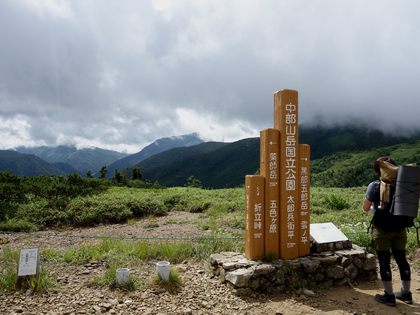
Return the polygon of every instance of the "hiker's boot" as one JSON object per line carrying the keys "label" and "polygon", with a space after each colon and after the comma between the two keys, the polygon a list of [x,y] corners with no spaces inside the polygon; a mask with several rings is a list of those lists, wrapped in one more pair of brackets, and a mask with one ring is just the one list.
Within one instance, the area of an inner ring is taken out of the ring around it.
{"label": "hiker's boot", "polygon": [[412,293],[410,292],[403,292],[402,290],[400,291],[395,293],[395,295],[396,299],[400,300],[407,304],[413,304]]}
{"label": "hiker's boot", "polygon": [[396,306],[396,302],[395,295],[393,294],[388,294],[385,290],[384,294],[376,294],[375,296],[375,300],[381,303],[385,304],[389,306]]}

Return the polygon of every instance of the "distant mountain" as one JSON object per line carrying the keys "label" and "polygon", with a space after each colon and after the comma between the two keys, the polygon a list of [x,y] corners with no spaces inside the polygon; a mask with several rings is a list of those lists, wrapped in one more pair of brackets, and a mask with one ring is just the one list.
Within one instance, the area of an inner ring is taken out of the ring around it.
{"label": "distant mountain", "polygon": [[[169,150],[153,156],[143,161],[138,164],[145,179],[158,182],[164,185],[173,186],[184,185],[188,176],[193,175],[201,181],[204,187],[213,188],[241,186],[244,181],[244,175],[253,174],[259,169],[259,138],[250,138],[231,143],[203,143],[197,146]],[[411,137],[387,135],[382,132],[354,126],[328,127],[304,127],[300,127],[299,142],[311,144],[311,160],[316,160],[335,153],[339,155],[351,154],[345,152],[352,152],[366,150],[372,151],[376,148],[412,141],[418,139],[417,135]],[[360,175],[363,180],[358,181],[359,185],[365,179],[365,175]],[[372,161],[372,157],[368,156],[367,160]],[[376,155],[378,151],[373,151],[372,155]],[[360,171],[355,170],[354,177]],[[342,185],[351,185],[350,182]]]}
{"label": "distant mountain", "polygon": [[302,125],[299,129],[299,142],[309,144],[311,145],[311,159],[314,160],[337,152],[346,151],[368,150],[374,148],[382,147],[405,142],[412,140],[420,139],[420,132],[418,131],[409,136],[400,135],[386,134],[384,132],[363,127],[350,125],[345,125],[341,126],[330,127],[316,126],[307,127]]}
{"label": "distant mountain", "polygon": [[90,148],[78,149],[72,146],[62,146],[52,147],[42,146],[40,147],[19,147],[15,150],[21,153],[33,154],[50,163],[64,163],[71,166],[83,175],[89,170],[96,173],[103,165],[108,165],[121,158],[127,156],[127,154],[114,151],[97,148]]}
{"label": "distant mountain", "polygon": [[126,168],[129,168],[139,163],[149,157],[154,155],[174,148],[183,147],[187,147],[195,145],[204,142],[197,133],[192,133],[184,135],[169,137],[161,138],[155,141],[149,145],[145,147],[139,152],[125,157],[113,163],[108,166],[108,176],[112,177],[116,169],[121,171]]}
{"label": "distant mountain", "polygon": [[330,155],[314,161],[311,168],[312,172],[312,184],[317,186],[336,187],[346,187],[365,186],[370,182],[378,178],[373,169],[373,163],[376,158],[383,155],[389,155],[400,165],[402,164],[415,163],[420,166],[420,140],[369,150],[354,152],[341,152]]}
{"label": "distant mountain", "polygon": [[250,138],[231,143],[225,143],[209,142],[185,148],[180,148],[169,150],[153,156],[145,160],[138,164],[142,172],[145,179],[152,181],[157,181],[161,184],[169,186],[184,186],[188,177],[192,175],[200,180],[204,187],[214,188],[231,187],[237,186],[243,184],[245,174],[254,174],[258,167],[259,155],[259,138]]}
{"label": "distant mountain", "polygon": [[54,165],[52,165],[38,157],[34,155],[29,154],[25,154],[10,150],[0,150],[0,171],[8,171],[16,175],[28,176],[49,175],[64,175],[65,173]]}
{"label": "distant mountain", "polygon": [[66,174],[70,174],[74,173],[78,174],[82,176],[85,176],[86,174],[77,170],[72,166],[68,164],[64,163],[63,163],[57,162],[59,163],[49,163],[54,166],[64,173]]}

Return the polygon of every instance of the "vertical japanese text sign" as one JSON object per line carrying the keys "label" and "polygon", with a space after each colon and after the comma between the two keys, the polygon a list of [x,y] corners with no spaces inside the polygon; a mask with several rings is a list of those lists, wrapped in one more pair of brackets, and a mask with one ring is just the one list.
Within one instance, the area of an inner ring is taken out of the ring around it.
{"label": "vertical japanese text sign", "polygon": [[280,249],[279,240],[279,204],[280,200],[279,181],[279,146],[280,134],[278,130],[270,128],[260,131],[260,173],[265,179],[265,251],[265,258],[278,259]]}
{"label": "vertical japanese text sign", "polygon": [[300,223],[299,236],[299,256],[305,256],[310,254],[310,146],[307,144],[299,144],[299,167],[300,189],[300,208],[299,219]]}
{"label": "vertical japanese text sign", "polygon": [[264,198],[264,188],[265,182],[264,177],[255,175],[248,175],[245,177],[246,199],[246,215],[245,238],[246,239],[245,246],[245,257],[252,260],[264,259]]}
{"label": "vertical japanese text sign", "polygon": [[280,130],[280,194],[281,198],[280,205],[280,259],[293,259],[299,257],[299,218],[298,214],[299,210],[298,161],[298,95],[297,91],[291,90],[282,90],[274,93],[274,118],[275,128]]}

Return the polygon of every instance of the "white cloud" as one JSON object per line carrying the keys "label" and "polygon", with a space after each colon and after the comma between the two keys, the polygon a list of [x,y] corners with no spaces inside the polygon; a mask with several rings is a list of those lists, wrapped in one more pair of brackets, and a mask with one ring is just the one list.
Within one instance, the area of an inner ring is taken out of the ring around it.
{"label": "white cloud", "polygon": [[[385,129],[398,128],[402,125],[410,129],[419,128],[418,119],[420,112],[418,83],[420,79],[420,21],[417,16],[420,9],[420,2],[405,0],[339,1],[307,0],[285,1],[209,0],[151,1],[19,0],[0,1],[0,116],[2,121],[24,116],[26,123],[26,138],[22,136],[16,142],[56,144],[67,143],[125,148],[131,151],[158,138],[197,131],[209,139],[230,141],[249,136],[258,136],[258,131],[272,126],[273,93],[283,87],[299,90],[300,122],[310,122],[320,116],[327,122],[363,119]],[[12,140],[7,145],[15,146]]]}
{"label": "white cloud", "polygon": [[178,108],[176,110],[178,128],[183,133],[190,133],[196,131],[205,139],[209,140],[227,142],[232,142],[244,138],[260,136],[259,135],[258,131],[252,126],[246,122],[234,119],[223,119],[207,112],[198,112],[192,109]]}
{"label": "white cloud", "polygon": [[73,17],[74,13],[69,2],[66,0],[20,0],[21,3],[26,6],[30,9],[34,10],[39,16],[44,18],[50,16],[56,18],[64,18],[68,19]]}
{"label": "white cloud", "polygon": [[0,145],[0,149],[6,149],[15,148],[19,146],[36,146],[45,145],[45,142],[41,140],[37,141],[32,139],[30,131],[30,125],[26,119],[18,115],[18,116],[11,118],[7,118],[7,119],[0,117],[0,138],[1,140]]}

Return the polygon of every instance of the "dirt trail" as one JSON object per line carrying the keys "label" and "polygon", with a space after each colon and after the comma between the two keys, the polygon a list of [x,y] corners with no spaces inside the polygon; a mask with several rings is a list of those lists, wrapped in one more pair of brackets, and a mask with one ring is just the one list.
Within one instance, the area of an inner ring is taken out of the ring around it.
{"label": "dirt trail", "polygon": [[[94,276],[104,272],[106,266],[99,264],[80,266],[54,264],[52,270],[60,285],[59,291],[45,294],[26,295],[26,293],[0,294],[0,314],[109,314],[275,314],[293,315],[298,314],[381,314],[420,314],[420,249],[409,258],[412,265],[412,292],[415,303],[411,306],[398,301],[395,308],[376,303],[373,298],[376,293],[381,293],[382,289],[380,281],[362,283],[356,287],[341,287],[317,291],[314,297],[297,294],[261,295],[245,298],[240,298],[233,295],[228,287],[208,273],[204,262],[186,262],[177,266],[182,272],[184,285],[180,291],[172,294],[153,287],[131,292],[87,287],[87,281]],[[185,238],[209,236],[210,232],[199,229],[196,223],[201,219],[198,214],[179,212],[171,212],[167,217],[143,220],[130,224],[111,225],[84,229],[52,230],[39,232],[34,235],[22,235],[0,234],[0,247],[7,246],[18,248],[36,246],[42,249],[49,248],[62,249],[77,245],[83,242],[94,243],[99,241],[95,237],[147,238],[152,237]],[[130,271],[136,276],[146,278],[154,272],[154,262],[152,261]],[[400,289],[399,274],[394,264],[393,269],[394,289]]]}

